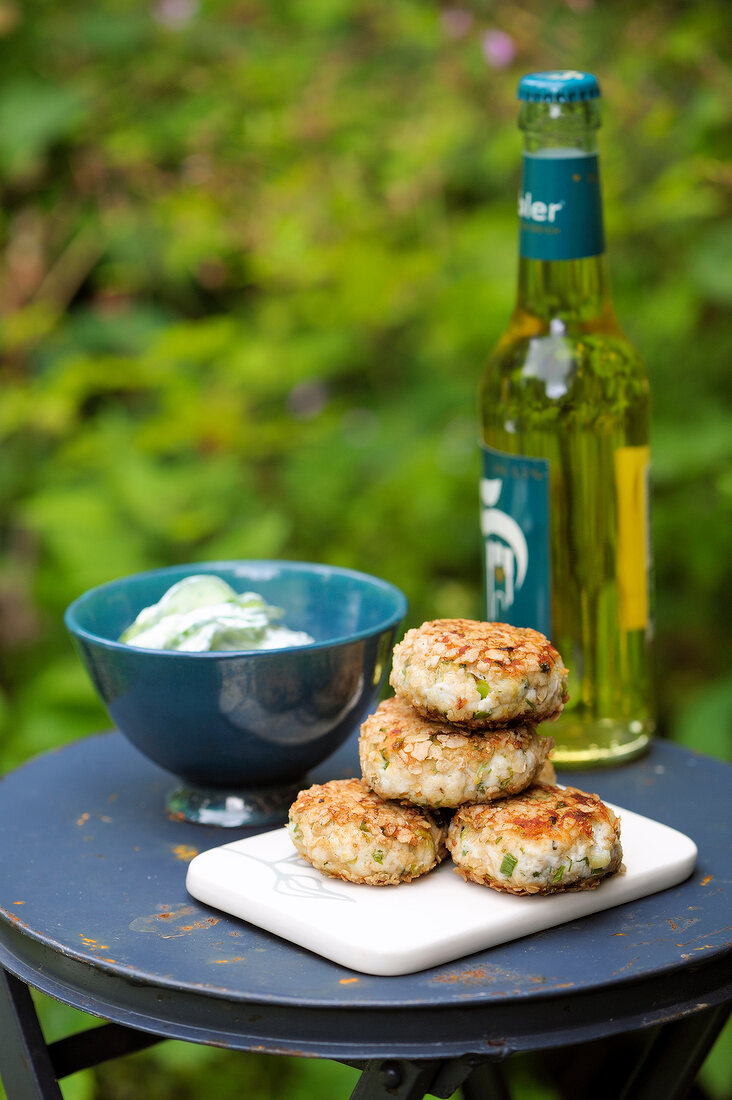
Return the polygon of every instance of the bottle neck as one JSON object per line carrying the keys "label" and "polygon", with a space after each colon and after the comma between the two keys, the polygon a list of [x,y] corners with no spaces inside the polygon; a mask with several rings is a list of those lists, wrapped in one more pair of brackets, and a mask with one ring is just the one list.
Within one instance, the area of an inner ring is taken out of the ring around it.
{"label": "bottle neck", "polygon": [[589,322],[612,313],[609,282],[605,253],[596,135],[600,122],[597,101],[572,103],[523,103],[519,123],[525,137],[521,191],[519,195],[520,251],[517,307],[547,323],[552,320]]}
{"label": "bottle neck", "polygon": [[547,322],[556,319],[566,322],[590,322],[613,314],[613,309],[605,255],[576,260],[562,261],[542,261],[520,257],[519,264],[517,299],[517,309]]}

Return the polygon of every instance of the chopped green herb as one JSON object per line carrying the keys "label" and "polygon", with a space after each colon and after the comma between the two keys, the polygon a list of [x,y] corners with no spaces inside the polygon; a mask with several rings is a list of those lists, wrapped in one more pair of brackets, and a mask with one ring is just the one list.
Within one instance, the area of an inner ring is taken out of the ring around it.
{"label": "chopped green herb", "polygon": [[476,789],[481,792],[485,792],[485,782],[483,778],[484,773],[490,776],[491,769],[485,760],[478,767],[476,773]]}
{"label": "chopped green herb", "polygon": [[359,826],[360,830],[364,832],[365,834],[370,835],[371,835],[370,831],[366,825],[365,820],[366,819],[362,820]]}
{"label": "chopped green herb", "polygon": [[382,748],[379,753],[384,761],[383,769],[381,770],[386,770],[389,766],[390,762],[387,758],[385,751]]}
{"label": "chopped green herb", "polygon": [[506,853],[501,864],[500,873],[506,877],[511,877],[514,869],[519,861],[511,853]]}
{"label": "chopped green herb", "polygon": [[384,852],[381,850],[375,850],[372,854],[373,860],[380,864],[384,863],[383,862]]}
{"label": "chopped green herb", "polygon": [[499,787],[502,791],[506,791],[512,780],[513,780],[514,774],[513,768],[509,766],[508,769],[508,775],[499,781]]}
{"label": "chopped green herb", "polygon": [[432,834],[429,829],[419,829],[418,834],[422,840],[434,848],[434,839]]}
{"label": "chopped green herb", "polygon": [[479,696],[484,699],[489,696],[491,692],[491,688],[489,684],[475,677],[474,679]]}
{"label": "chopped green herb", "polygon": [[564,865],[560,865],[560,867],[554,872],[553,877],[553,881],[558,883],[562,880],[565,868]]}
{"label": "chopped green herb", "polygon": [[599,867],[595,867],[591,868],[591,874],[596,875],[603,874],[606,868],[603,866]]}
{"label": "chopped green herb", "polygon": [[532,873],[532,877],[536,878],[540,877],[540,872],[537,871]]}

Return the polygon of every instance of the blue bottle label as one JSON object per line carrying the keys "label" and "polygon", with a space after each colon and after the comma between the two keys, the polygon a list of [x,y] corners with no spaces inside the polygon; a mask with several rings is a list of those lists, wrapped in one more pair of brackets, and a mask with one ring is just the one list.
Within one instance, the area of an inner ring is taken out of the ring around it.
{"label": "blue bottle label", "polygon": [[523,178],[518,200],[520,224],[520,255],[525,258],[549,261],[579,259],[601,254],[605,249],[598,159],[595,154],[581,154],[564,156],[536,155],[525,153],[523,157]]}
{"label": "blue bottle label", "polygon": [[487,621],[507,622],[516,626],[535,628],[551,638],[550,538],[549,533],[549,461],[507,454],[482,445],[482,476],[480,486],[481,527],[484,544],[484,574]]}

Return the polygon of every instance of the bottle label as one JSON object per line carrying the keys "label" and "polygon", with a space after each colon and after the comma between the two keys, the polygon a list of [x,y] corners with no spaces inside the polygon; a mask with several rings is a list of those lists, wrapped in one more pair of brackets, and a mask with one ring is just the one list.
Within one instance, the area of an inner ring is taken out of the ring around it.
{"label": "bottle label", "polygon": [[535,628],[551,638],[550,536],[549,531],[549,460],[507,454],[482,445],[482,476],[480,486],[481,527],[484,543],[484,572],[487,620],[506,622],[516,626]]}
{"label": "bottle label", "polygon": [[549,261],[579,259],[599,255],[605,250],[598,159],[596,154],[581,154],[565,156],[540,156],[524,153],[523,158],[523,178],[518,200],[518,210],[520,221],[520,255],[525,258]]}

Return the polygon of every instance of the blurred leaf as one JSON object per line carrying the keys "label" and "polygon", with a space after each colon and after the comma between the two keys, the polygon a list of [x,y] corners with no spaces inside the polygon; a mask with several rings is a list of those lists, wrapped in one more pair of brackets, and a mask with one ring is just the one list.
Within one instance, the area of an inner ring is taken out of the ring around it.
{"label": "blurred leaf", "polygon": [[72,650],[70,641],[66,640],[62,655],[52,660],[30,677],[16,700],[12,725],[7,725],[2,744],[2,754],[7,766],[19,764],[26,758],[57,747],[61,744],[111,728],[112,723],[103,706],[99,701],[80,661]]}
{"label": "blurred leaf", "polygon": [[87,588],[118,576],[141,570],[150,564],[140,533],[128,528],[120,539],[120,522],[110,498],[96,488],[82,486],[77,488],[42,489],[26,502],[21,512],[23,523],[42,540],[52,561],[51,575],[44,579],[44,590],[40,595],[56,611]]}
{"label": "blurred leaf", "polygon": [[0,90],[0,168],[10,176],[17,176],[31,166],[35,158],[45,153],[49,147],[63,138],[79,123],[84,113],[84,100],[80,93],[72,87],[28,78],[5,84]]}
{"label": "blurred leaf", "polygon": [[720,759],[732,759],[732,675],[721,680],[705,685],[704,689],[694,694],[684,703],[672,728],[673,739],[686,747]]}
{"label": "blurred leaf", "polygon": [[653,475],[655,483],[672,485],[702,477],[713,477],[724,468],[724,464],[732,461],[732,436],[729,419],[719,414],[720,410],[711,408],[706,410],[703,420],[703,431],[684,431],[681,424],[668,424],[655,431],[653,441]]}
{"label": "blurred leaf", "polygon": [[691,255],[691,264],[690,275],[699,292],[712,302],[728,305],[732,300],[732,226],[727,221],[705,233],[695,242]]}

